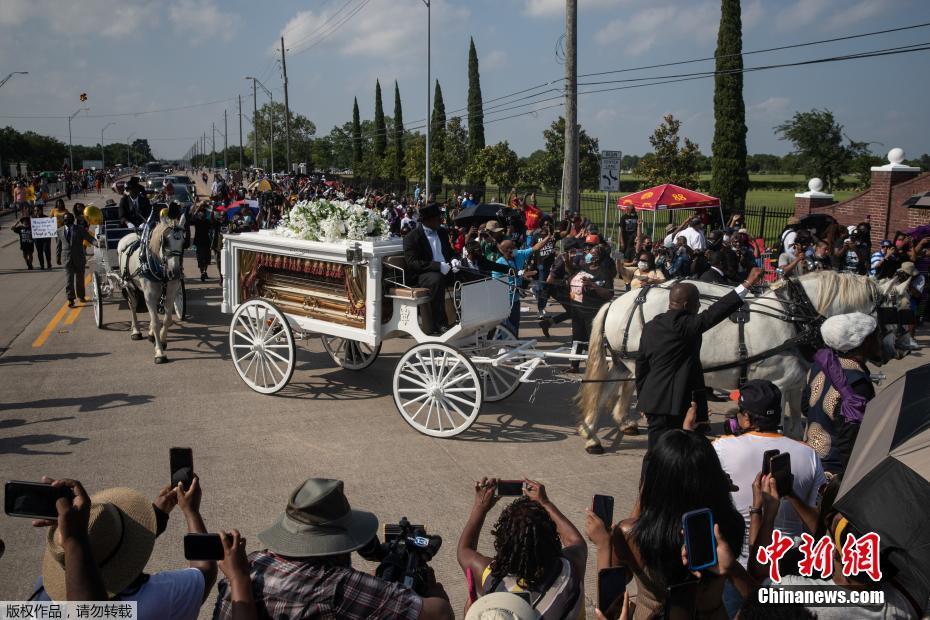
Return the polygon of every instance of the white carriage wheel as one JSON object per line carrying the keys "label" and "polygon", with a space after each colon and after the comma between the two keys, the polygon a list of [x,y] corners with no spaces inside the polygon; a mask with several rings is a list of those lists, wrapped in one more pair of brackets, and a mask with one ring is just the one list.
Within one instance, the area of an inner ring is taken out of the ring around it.
{"label": "white carriage wheel", "polygon": [[92,283],[92,299],[95,324],[98,329],[102,329],[103,325],[102,287],[101,285],[99,273],[95,271],[93,274]]}
{"label": "white carriage wheel", "polygon": [[406,422],[421,433],[435,437],[451,438],[465,431],[473,424],[479,413],[482,402],[482,390],[481,379],[475,366],[465,354],[453,347],[445,344],[428,342],[416,345],[407,351],[398,362],[393,377],[393,394],[396,407]]}
{"label": "white carriage wheel", "polygon": [[252,390],[264,394],[274,394],[287,385],[295,369],[296,353],[293,335],[287,319],[281,311],[268,301],[259,298],[249,300],[238,307],[232,317],[229,335],[230,353],[239,376]]}
{"label": "white carriage wheel", "polygon": [[[493,366],[489,364],[476,364],[482,377],[484,400],[488,402],[497,402],[505,399],[515,393],[521,385],[520,378],[523,373],[508,366]],[[480,356],[493,357],[512,348],[517,341],[516,337],[509,329],[502,325],[498,325],[487,332],[482,332],[476,335],[476,342],[473,355]]]}
{"label": "white carriage wheel", "polygon": [[381,346],[380,342],[375,348],[361,342],[321,333],[321,340],[325,350],[334,363],[347,370],[358,371],[363,370],[371,365],[377,359]]}

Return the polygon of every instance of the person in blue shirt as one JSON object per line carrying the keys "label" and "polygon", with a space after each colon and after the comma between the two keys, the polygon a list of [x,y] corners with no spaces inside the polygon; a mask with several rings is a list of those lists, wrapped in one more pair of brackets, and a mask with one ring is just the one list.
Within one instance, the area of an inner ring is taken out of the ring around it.
{"label": "person in blue shirt", "polygon": [[477,204],[474,199],[473,193],[468,193],[466,199],[462,203],[462,207],[463,209]]}
{"label": "person in blue shirt", "polygon": [[505,239],[501,241],[498,247],[501,255],[496,262],[501,268],[496,272],[508,274],[506,281],[510,286],[511,313],[507,323],[514,336],[519,337],[520,309],[520,300],[519,289],[523,283],[523,278],[534,274],[525,271],[525,267],[533,255],[545,246],[552,238],[551,231],[547,236],[541,239],[531,247],[523,249],[516,249],[516,245],[511,239]]}

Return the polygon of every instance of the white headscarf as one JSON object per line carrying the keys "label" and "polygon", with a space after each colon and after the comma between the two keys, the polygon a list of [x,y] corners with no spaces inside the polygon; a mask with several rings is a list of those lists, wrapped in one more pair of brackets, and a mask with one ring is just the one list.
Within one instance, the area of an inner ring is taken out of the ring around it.
{"label": "white headscarf", "polygon": [[821,333],[827,346],[839,352],[847,352],[861,345],[864,340],[877,329],[877,320],[872,316],[858,312],[829,317],[821,327]]}

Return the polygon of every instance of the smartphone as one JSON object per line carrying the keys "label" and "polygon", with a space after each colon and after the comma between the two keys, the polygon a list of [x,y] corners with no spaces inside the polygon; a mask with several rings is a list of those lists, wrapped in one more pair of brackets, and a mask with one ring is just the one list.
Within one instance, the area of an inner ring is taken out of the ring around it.
{"label": "smartphone", "polygon": [[224,551],[222,542],[219,534],[215,533],[192,533],[184,535],[184,555],[185,559],[195,561],[217,561],[224,559]]}
{"label": "smartphone", "polygon": [[694,617],[695,603],[698,591],[699,581],[694,579],[677,584],[671,585],[666,588],[666,604],[664,607],[663,619],[668,620]]}
{"label": "smartphone", "polygon": [[598,608],[606,618],[611,619],[619,616],[628,579],[627,567],[620,566],[598,570]]}
{"label": "smartphone", "polygon": [[58,519],[58,512],[55,504],[59,498],[73,498],[73,493],[69,487],[54,487],[49,484],[37,482],[9,481],[5,485],[5,494],[4,501],[6,514],[10,516],[35,519]]}
{"label": "smartphone", "polygon": [[496,487],[495,494],[496,497],[509,496],[522,496],[523,494],[524,484],[522,480],[499,480]]}
{"label": "smartphone", "polygon": [[685,513],[682,518],[689,570],[698,570],[717,564],[716,543],[713,528],[714,523],[711,509],[705,508]]}
{"label": "smartphone", "polygon": [[193,463],[192,448],[171,447],[169,452],[171,475],[171,484],[174,488],[179,482],[183,483],[184,492],[188,490],[193,480]]}
{"label": "smartphone", "polygon": [[607,495],[594,495],[592,502],[592,510],[596,516],[600,518],[609,532],[613,522],[614,497]]}
{"label": "smartphone", "polygon": [[777,492],[781,498],[791,494],[792,486],[792,482],[790,458],[790,453],[785,452],[779,454],[771,459],[771,474],[775,479]]}
{"label": "smartphone", "polygon": [[763,475],[769,475],[771,472],[771,459],[780,453],[780,450],[776,449],[766,450],[763,454],[762,470]]}

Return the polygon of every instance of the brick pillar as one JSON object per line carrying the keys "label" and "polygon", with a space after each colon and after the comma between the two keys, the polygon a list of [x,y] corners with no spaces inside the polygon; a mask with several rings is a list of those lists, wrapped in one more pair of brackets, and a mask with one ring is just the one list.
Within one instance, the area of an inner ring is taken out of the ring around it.
{"label": "brick pillar", "polygon": [[907,166],[902,164],[905,154],[902,148],[892,148],[888,154],[888,164],[871,168],[871,187],[865,198],[866,213],[871,225],[871,235],[873,247],[877,247],[883,239],[887,238],[898,228],[901,223],[892,221],[891,215],[892,207],[891,200],[893,187],[902,182],[912,179],[920,174],[920,168]]}
{"label": "brick pillar", "polygon": [[795,194],[795,216],[801,218],[814,212],[814,209],[825,207],[835,203],[833,195],[822,192],[823,182],[818,178],[813,178],[808,182],[809,191]]}

